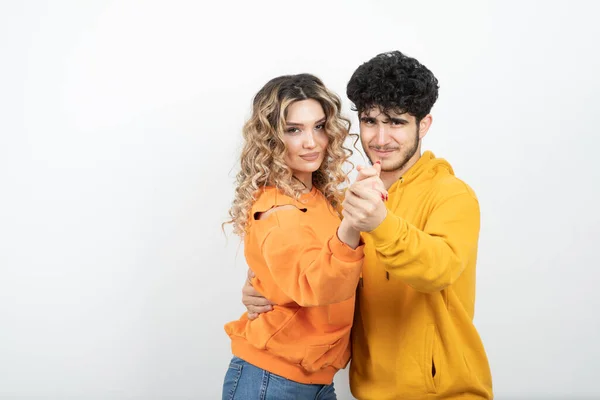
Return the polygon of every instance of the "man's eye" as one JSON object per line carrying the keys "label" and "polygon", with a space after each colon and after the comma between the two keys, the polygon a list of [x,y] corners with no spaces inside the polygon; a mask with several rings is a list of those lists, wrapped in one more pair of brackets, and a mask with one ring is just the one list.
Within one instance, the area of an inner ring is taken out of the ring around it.
{"label": "man's eye", "polygon": [[374,124],[375,120],[372,118],[363,118],[365,117],[361,118],[361,121],[366,124]]}

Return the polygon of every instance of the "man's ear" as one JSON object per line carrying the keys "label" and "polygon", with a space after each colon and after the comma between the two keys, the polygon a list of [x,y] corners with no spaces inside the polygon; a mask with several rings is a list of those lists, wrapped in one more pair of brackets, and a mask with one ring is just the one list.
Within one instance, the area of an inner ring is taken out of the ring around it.
{"label": "man's ear", "polygon": [[426,135],[432,123],[432,116],[433,115],[429,114],[424,117],[423,117],[419,123],[419,139],[423,139]]}

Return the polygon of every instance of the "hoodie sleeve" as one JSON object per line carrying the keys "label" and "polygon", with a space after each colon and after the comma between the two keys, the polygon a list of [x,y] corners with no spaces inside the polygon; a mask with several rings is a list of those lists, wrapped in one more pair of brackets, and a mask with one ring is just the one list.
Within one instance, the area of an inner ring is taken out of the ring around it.
{"label": "hoodie sleeve", "polygon": [[275,282],[283,292],[299,305],[304,307],[326,305],[341,302],[350,298],[355,294],[364,257],[363,244],[359,245],[355,250],[339,240],[336,229],[333,230],[333,234],[324,241],[317,238],[312,228],[301,224],[300,219],[302,214],[296,210],[277,210],[270,218],[277,222],[266,231],[261,244],[261,252]]}
{"label": "hoodie sleeve", "polygon": [[466,192],[445,199],[434,208],[423,230],[418,229],[401,218],[389,212],[384,221],[374,230],[369,233],[373,240],[378,257],[390,274],[402,280],[419,292],[434,292],[442,290],[456,281],[470,260],[476,258],[480,224],[480,213],[478,201],[473,194]]}

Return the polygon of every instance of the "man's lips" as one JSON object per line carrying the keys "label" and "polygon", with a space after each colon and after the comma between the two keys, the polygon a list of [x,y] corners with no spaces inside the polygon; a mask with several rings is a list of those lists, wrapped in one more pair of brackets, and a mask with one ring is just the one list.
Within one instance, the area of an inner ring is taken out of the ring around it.
{"label": "man's lips", "polygon": [[391,154],[397,150],[395,149],[377,149],[371,148],[372,151],[376,154],[382,156],[387,156]]}

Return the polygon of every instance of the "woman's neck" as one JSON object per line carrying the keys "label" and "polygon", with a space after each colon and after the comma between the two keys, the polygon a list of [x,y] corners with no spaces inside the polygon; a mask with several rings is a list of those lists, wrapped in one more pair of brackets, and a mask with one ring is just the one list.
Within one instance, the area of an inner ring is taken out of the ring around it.
{"label": "woman's neck", "polygon": [[307,193],[311,191],[313,186],[312,181],[312,173],[308,174],[301,174],[303,175],[295,174],[293,176],[294,180],[300,183],[303,187],[302,191],[303,193]]}

